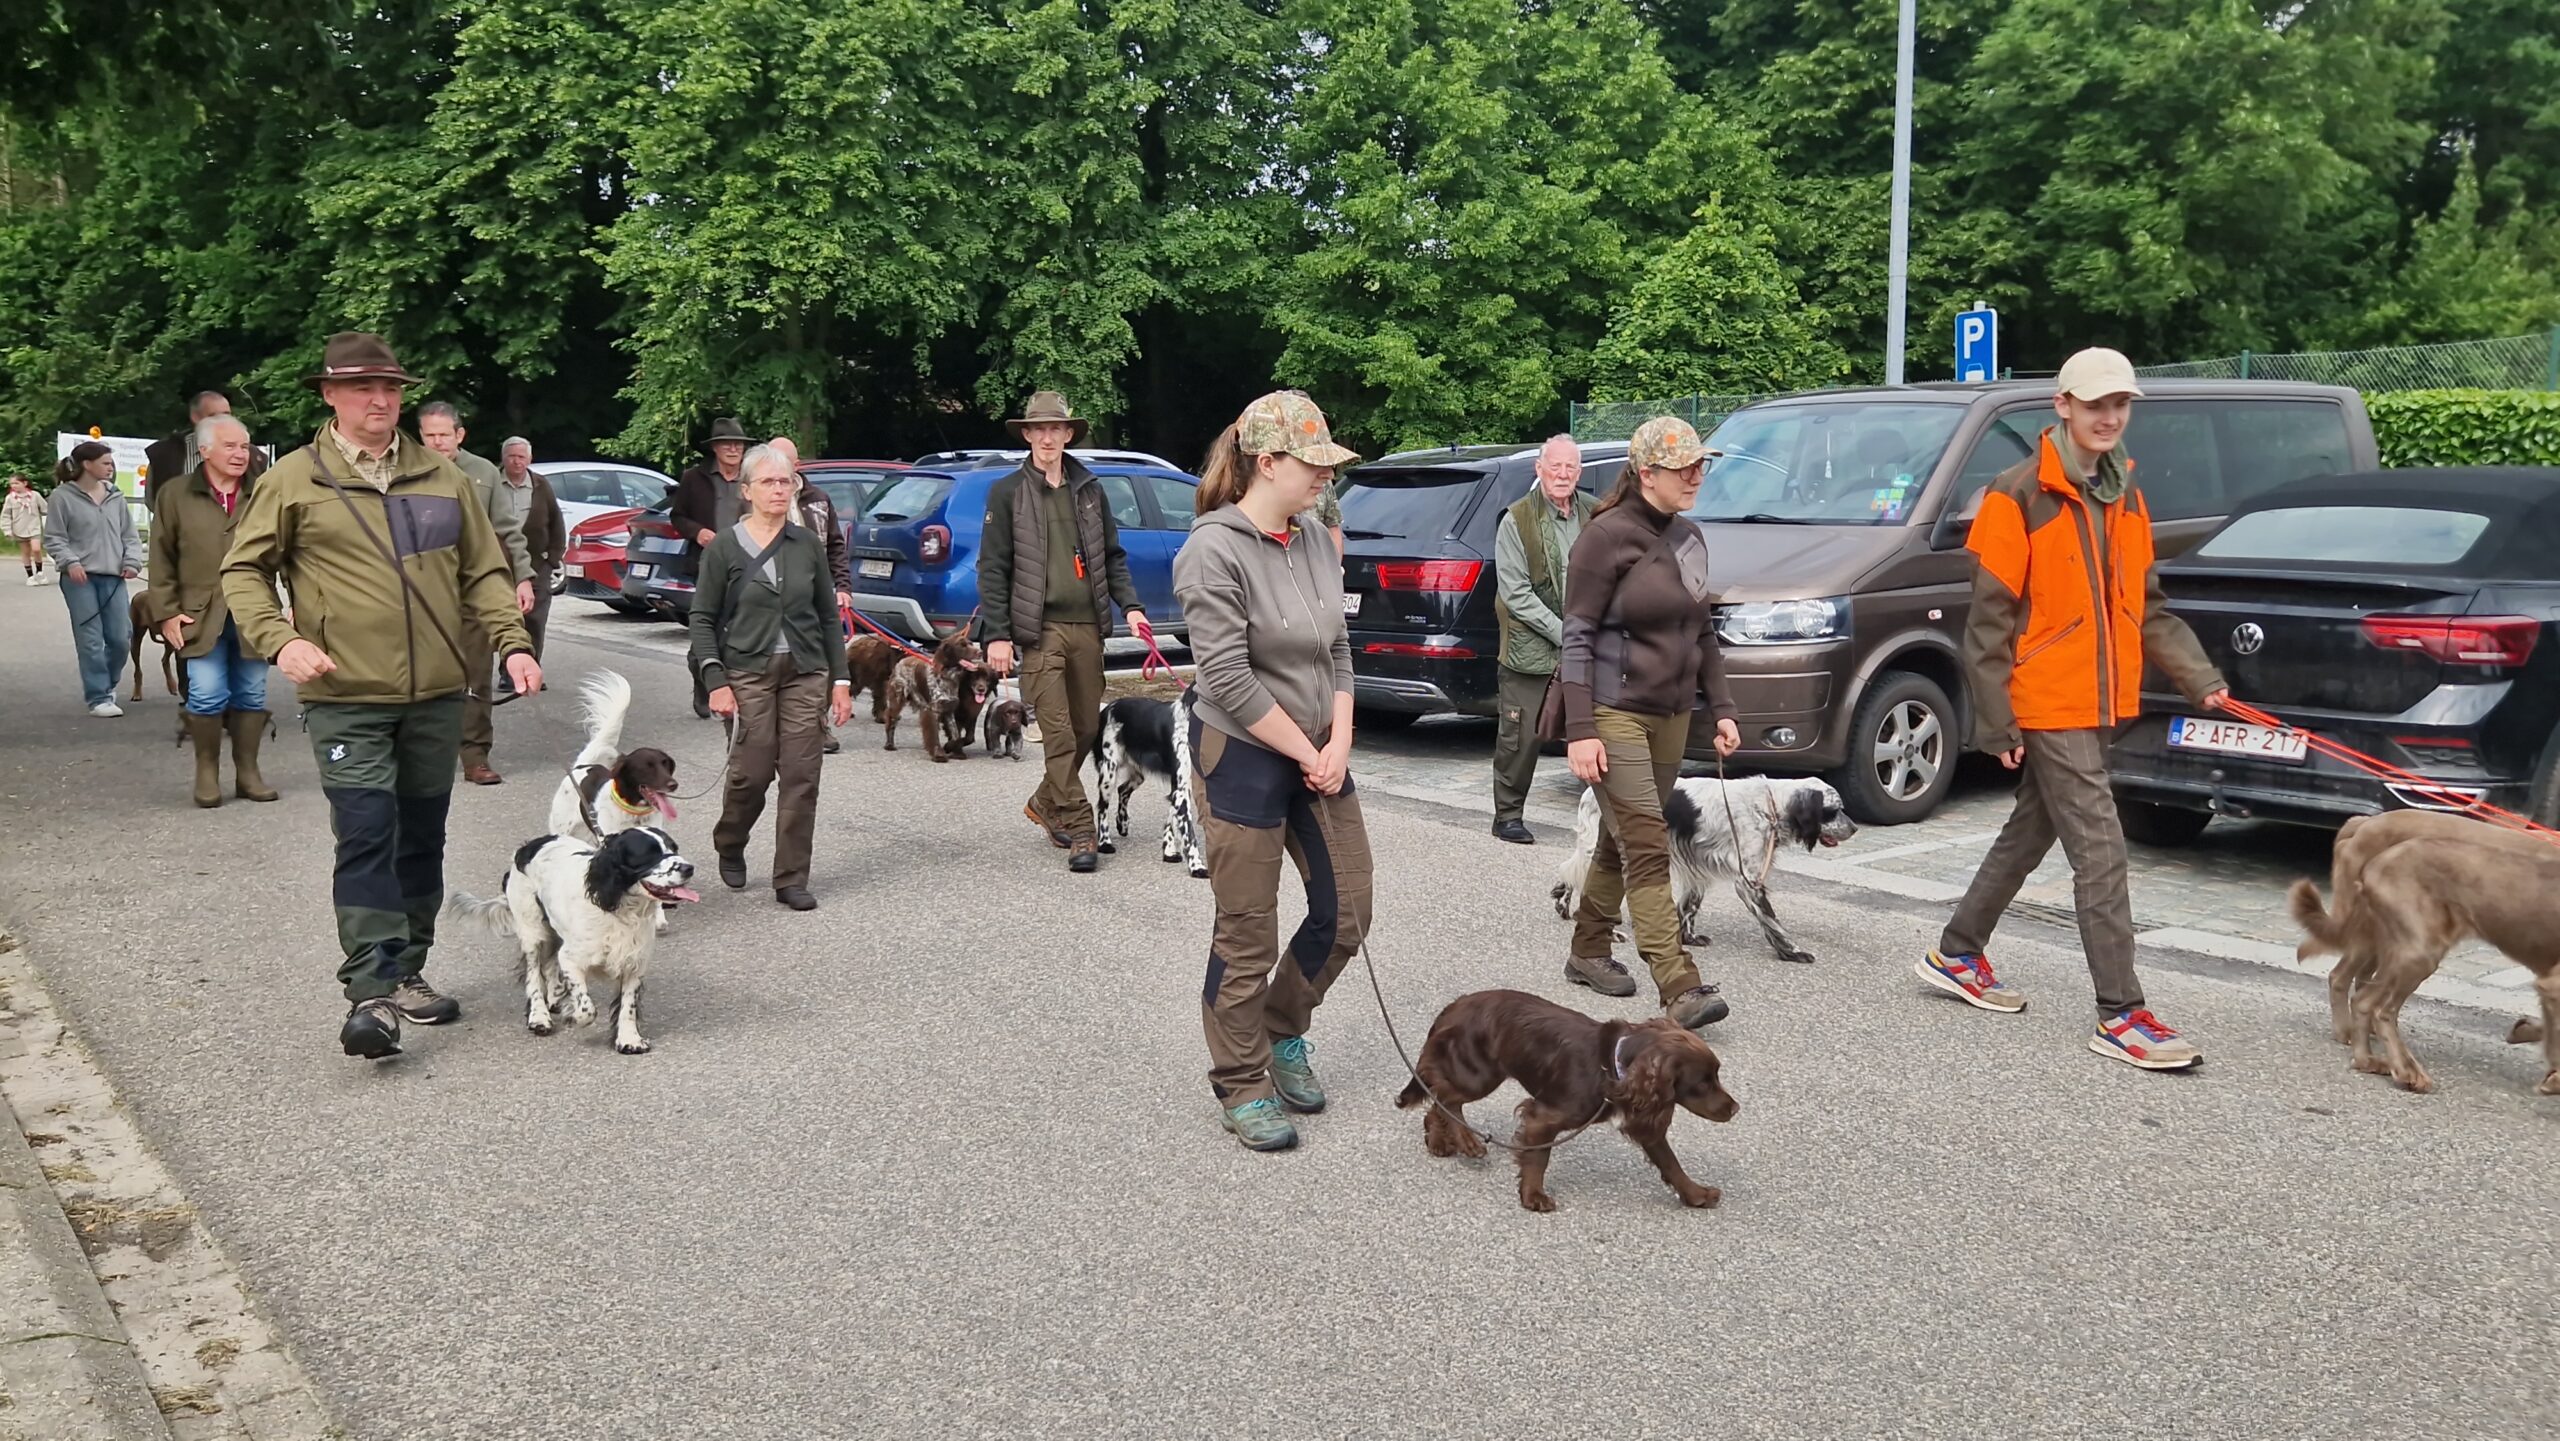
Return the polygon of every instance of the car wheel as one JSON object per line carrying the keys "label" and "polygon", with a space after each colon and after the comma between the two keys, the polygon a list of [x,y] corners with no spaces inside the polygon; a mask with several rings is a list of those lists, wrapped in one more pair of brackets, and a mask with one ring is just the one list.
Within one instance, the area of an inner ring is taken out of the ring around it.
{"label": "car wheel", "polygon": [[1866,825],[1891,825],[1921,820],[1937,809],[1952,788],[1960,748],[1954,709],[1944,691],[1927,677],[1911,672],[1887,672],[1878,676],[1852,714],[1847,764],[1831,777],[1852,817]]}
{"label": "car wheel", "polygon": [[565,592],[567,581],[565,569],[554,571],[549,583],[549,588],[554,597]]}
{"label": "car wheel", "polygon": [[2151,802],[2130,800],[2119,797],[2116,803],[2123,830],[2129,840],[2151,846],[2167,848],[2185,847],[2197,839],[2213,819],[2209,812]]}
{"label": "car wheel", "polygon": [[1419,713],[1412,712],[1355,707],[1354,718],[1355,732],[1364,730],[1383,732],[1401,731],[1414,725],[1421,717]]}

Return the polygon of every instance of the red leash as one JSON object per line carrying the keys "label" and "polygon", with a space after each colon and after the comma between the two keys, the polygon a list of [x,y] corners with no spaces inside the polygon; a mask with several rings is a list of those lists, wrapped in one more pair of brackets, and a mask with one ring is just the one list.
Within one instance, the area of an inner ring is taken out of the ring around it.
{"label": "red leash", "polygon": [[2409,771],[2289,723],[2265,711],[2226,696],[2223,711],[2246,722],[2302,736],[2308,747],[2363,773],[2401,787],[2423,799],[2511,831],[2538,835],[2560,844],[2560,832],[2478,798],[2446,790]]}
{"label": "red leash", "polygon": [[920,659],[931,659],[927,652],[916,647],[872,621],[853,608],[847,607],[840,612],[849,625],[858,626],[876,636],[883,639],[908,655]]}
{"label": "red leash", "polygon": [[1147,647],[1147,654],[1140,668],[1141,679],[1151,681],[1160,677],[1172,680],[1183,689],[1190,689],[1189,683],[1181,679],[1172,665],[1161,653],[1152,626],[1148,625],[1137,635]]}

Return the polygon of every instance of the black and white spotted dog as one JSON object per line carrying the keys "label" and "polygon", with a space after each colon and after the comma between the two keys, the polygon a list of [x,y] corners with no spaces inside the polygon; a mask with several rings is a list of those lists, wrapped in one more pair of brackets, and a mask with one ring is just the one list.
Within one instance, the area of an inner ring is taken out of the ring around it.
{"label": "black and white spotted dog", "polygon": [[593,1021],[596,1007],[588,988],[592,979],[615,984],[614,1046],[622,1054],[643,1054],[651,1048],[639,1029],[641,988],[656,944],[655,920],[662,905],[700,900],[687,884],[695,871],[667,832],[654,826],[620,830],[594,848],[559,834],[539,837],[521,846],[504,881],[501,899],[482,900],[457,892],[448,893],[447,915],[517,941],[527,1006],[526,1025],[535,1036],[551,1035],[558,1017],[578,1027]]}
{"label": "black and white spotted dog", "polygon": [[[1792,844],[1807,849],[1838,846],[1858,830],[1832,786],[1817,779],[1697,777],[1681,780],[1663,800],[1671,854],[1671,883],[1684,944],[1709,943],[1696,918],[1712,877],[1731,876],[1736,892],[1782,960],[1809,963],[1816,958],[1792,941],[1773,911],[1765,885],[1778,848]],[[1551,893],[1560,917],[1573,918],[1599,835],[1601,798],[1596,790],[1585,791],[1577,814],[1576,845]]]}
{"label": "black and white spotted dog", "polygon": [[1129,835],[1129,799],[1150,776],[1166,783],[1170,812],[1160,844],[1163,861],[1184,863],[1195,879],[1208,876],[1199,828],[1192,809],[1193,762],[1188,734],[1192,713],[1191,691],[1174,702],[1142,697],[1124,697],[1105,704],[1092,755],[1096,779],[1095,812],[1100,851],[1114,851],[1113,834]]}

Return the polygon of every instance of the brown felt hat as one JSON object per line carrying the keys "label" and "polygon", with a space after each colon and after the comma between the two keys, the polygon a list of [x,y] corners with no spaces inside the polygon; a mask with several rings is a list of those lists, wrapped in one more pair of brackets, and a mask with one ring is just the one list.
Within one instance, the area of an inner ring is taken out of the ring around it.
{"label": "brown felt hat", "polygon": [[387,342],[379,335],[363,332],[340,332],[327,338],[320,372],[304,377],[305,384],[316,391],[326,381],[382,377],[393,378],[404,385],[421,384],[420,379],[405,372]]}
{"label": "brown felt hat", "polygon": [[1027,403],[1022,417],[1009,419],[1005,423],[1017,438],[1021,437],[1027,427],[1034,424],[1055,423],[1066,424],[1073,427],[1069,445],[1080,444],[1088,432],[1088,422],[1083,418],[1075,416],[1063,394],[1055,391],[1042,391],[1034,394]]}

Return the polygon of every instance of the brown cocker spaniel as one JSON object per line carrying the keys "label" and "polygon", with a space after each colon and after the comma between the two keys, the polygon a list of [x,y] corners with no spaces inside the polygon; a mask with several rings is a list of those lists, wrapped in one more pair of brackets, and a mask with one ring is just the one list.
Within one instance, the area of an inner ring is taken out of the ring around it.
{"label": "brown cocker spaniel", "polygon": [[1484,1156],[1485,1144],[1464,1122],[1462,1107],[1491,1093],[1509,1078],[1530,1094],[1516,1109],[1521,1122],[1515,1141],[1520,1202],[1532,1212],[1551,1212],[1557,1205],[1543,1187],[1552,1142],[1563,1133],[1617,1114],[1623,1134],[1639,1146],[1687,1207],[1713,1207],[1721,1191],[1691,1180],[1666,1142],[1675,1106],[1717,1122],[1731,1121],[1739,1107],[1719,1082],[1720,1058],[1702,1039],[1668,1020],[1602,1022],[1524,992],[1498,989],[1462,995],[1435,1019],[1412,1080],[1397,1099],[1398,1107],[1430,1106],[1424,1125],[1425,1150],[1433,1156]]}

